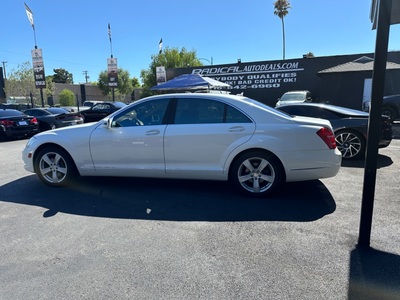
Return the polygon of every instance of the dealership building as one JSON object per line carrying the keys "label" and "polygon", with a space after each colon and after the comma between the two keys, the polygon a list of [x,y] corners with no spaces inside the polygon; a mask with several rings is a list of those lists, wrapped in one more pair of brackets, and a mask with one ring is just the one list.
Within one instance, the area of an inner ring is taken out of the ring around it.
{"label": "dealership building", "polygon": [[[309,90],[312,95],[313,101],[326,103],[358,109],[362,108],[363,101],[370,100],[371,94],[374,53],[343,55],[320,57],[306,57],[295,59],[253,62],[239,62],[232,64],[199,66],[195,67],[167,69],[167,81],[183,74],[197,74],[215,79],[230,85],[228,89],[232,94],[239,94],[256,99],[273,107],[284,92],[295,90]],[[400,51],[388,52],[386,74],[385,95],[400,94]]]}
{"label": "dealership building", "polygon": [[[319,57],[306,57],[294,59],[252,62],[240,62],[229,64],[199,66],[183,68],[166,69],[166,81],[170,80],[182,74],[199,74],[229,84],[228,91],[234,94],[241,94],[258,100],[273,107],[284,92],[295,90],[310,90],[314,102],[322,102],[361,110],[363,101],[370,100],[371,94],[374,53],[343,55]],[[387,60],[384,95],[400,94],[400,51],[390,51],[387,56]],[[57,96],[62,89],[67,88],[74,92],[82,102],[87,99],[96,100],[107,100],[97,86],[57,84],[54,96],[54,104],[58,103]],[[6,96],[4,92],[4,83],[2,71],[0,74],[0,103],[6,102]],[[137,88],[127,101],[140,99],[139,91]]]}

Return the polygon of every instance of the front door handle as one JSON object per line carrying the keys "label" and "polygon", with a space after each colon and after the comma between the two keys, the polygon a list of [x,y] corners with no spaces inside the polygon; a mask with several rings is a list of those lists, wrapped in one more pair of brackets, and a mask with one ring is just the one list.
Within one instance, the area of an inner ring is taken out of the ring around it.
{"label": "front door handle", "polygon": [[148,131],[144,134],[149,135],[155,135],[160,134],[160,131],[158,130],[152,130]]}

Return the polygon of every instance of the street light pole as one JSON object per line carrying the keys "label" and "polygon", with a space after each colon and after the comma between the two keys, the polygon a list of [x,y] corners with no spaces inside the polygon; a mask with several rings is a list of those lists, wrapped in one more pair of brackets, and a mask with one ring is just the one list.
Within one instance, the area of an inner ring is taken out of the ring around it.
{"label": "street light pole", "polygon": [[380,136],[381,119],[382,111],[382,107],[384,92],[388,45],[391,21],[392,4],[392,0],[380,0],[379,5],[377,24],[377,33],[375,49],[372,92],[371,99],[371,107],[369,115],[368,130],[368,137],[364,170],[364,178],[359,233],[358,246],[369,249],[371,236],[374,200],[376,182],[378,151],[378,147]]}
{"label": "street light pole", "polygon": [[6,80],[7,79],[6,74],[6,70],[5,65],[7,62],[8,61],[3,61],[1,62],[3,65],[4,79]]}

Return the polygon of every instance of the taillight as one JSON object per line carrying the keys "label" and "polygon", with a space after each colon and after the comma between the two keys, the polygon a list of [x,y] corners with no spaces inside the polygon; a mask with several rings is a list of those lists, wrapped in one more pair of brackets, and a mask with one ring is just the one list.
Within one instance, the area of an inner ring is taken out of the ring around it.
{"label": "taillight", "polygon": [[30,123],[34,124],[38,124],[38,122],[36,118],[35,117],[31,119],[30,122]]}
{"label": "taillight", "polygon": [[14,122],[10,120],[0,120],[0,124],[5,126],[9,126],[14,124]]}
{"label": "taillight", "polygon": [[317,131],[317,135],[324,141],[329,148],[330,149],[335,149],[336,147],[336,142],[334,134],[330,128],[324,127]]}

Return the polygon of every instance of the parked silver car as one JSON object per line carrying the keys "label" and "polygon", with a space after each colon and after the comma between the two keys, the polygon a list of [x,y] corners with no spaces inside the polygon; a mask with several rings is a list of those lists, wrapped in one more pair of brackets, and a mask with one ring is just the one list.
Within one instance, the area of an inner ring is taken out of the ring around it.
{"label": "parked silver car", "polygon": [[30,139],[23,152],[23,158],[26,170],[36,173],[43,182],[51,186],[61,186],[67,184],[75,175],[90,176],[115,176],[160,178],[218,180],[230,180],[240,191],[250,195],[260,196],[265,195],[278,188],[283,182],[311,180],[335,176],[338,172],[341,164],[341,154],[337,147],[330,122],[322,119],[301,117],[293,117],[250,98],[238,96],[218,94],[192,94],[185,93],[160,95],[142,99],[120,109],[101,121],[41,133]]}
{"label": "parked silver car", "polygon": [[305,102],[312,102],[311,92],[307,90],[300,90],[296,91],[289,91],[283,94],[281,98],[279,98],[277,104],[276,102],[276,107],[286,104],[302,103]]}

